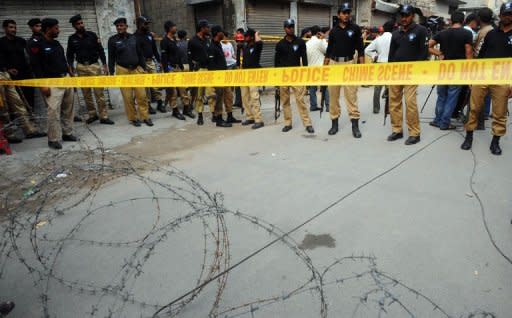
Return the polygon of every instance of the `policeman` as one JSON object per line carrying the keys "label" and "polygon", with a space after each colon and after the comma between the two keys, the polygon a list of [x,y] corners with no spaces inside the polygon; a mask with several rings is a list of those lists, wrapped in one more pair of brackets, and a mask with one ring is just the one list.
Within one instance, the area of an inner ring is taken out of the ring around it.
{"label": "policeman", "polygon": [[[27,41],[27,54],[30,55],[30,48],[34,46],[43,36],[41,32],[41,20],[38,18],[31,18],[27,23],[32,32],[32,34]],[[25,92],[25,97],[32,109],[28,111],[33,115],[35,104],[35,94],[38,93],[39,95],[39,90],[35,90],[34,88],[28,88],[32,90],[32,95],[30,95],[30,91],[27,95]],[[33,77],[33,73],[31,69],[31,77]]]}
{"label": "policeman", "polygon": [[[108,70],[106,62],[106,57],[102,46],[101,41],[95,33],[90,31],[86,31],[81,15],[75,15],[68,20],[76,31],[75,33],[69,36],[66,56],[69,64],[73,72],[75,71],[73,68],[75,57],[77,62],[76,69],[77,76],[96,76],[104,74],[108,74]],[[89,116],[85,123],[90,124],[99,119],[101,124],[106,124],[111,125],[115,123],[108,118],[107,108],[104,96],[104,88],[94,88],[94,94],[98,107],[99,117],[92,96],[91,88],[82,88],[82,90]],[[98,60],[101,60],[102,66],[99,65]]]}
{"label": "policeman", "polygon": [[[275,67],[288,67],[307,66],[308,64],[305,40],[298,38],[295,34],[295,21],[292,19],[287,19],[284,23],[284,29],[286,36],[277,43],[275,50]],[[282,132],[289,132],[292,128],[292,112],[290,102],[290,90],[294,91],[297,107],[307,132],[311,134],[315,132],[314,131],[304,99],[306,88],[305,86],[297,86],[293,87],[289,86],[282,86],[280,89],[280,95],[284,113],[284,127],[282,128]]]}
{"label": "policeman", "polygon": [[[200,20],[197,25],[196,30],[196,35],[189,41],[188,46],[189,65],[192,71],[206,71],[208,66],[209,59],[208,58],[208,51],[209,43],[207,37],[210,33],[210,27],[207,20]],[[202,98],[206,91],[205,87],[199,87],[196,89],[195,100],[195,107],[198,114],[197,125],[204,125],[203,113],[204,106]]]}
{"label": "policeman", "polygon": [[[144,74],[146,71],[146,63],[143,54],[143,49],[141,44],[134,35],[127,32],[127,20],[124,18],[119,18],[114,21],[114,25],[116,26],[117,34],[109,38],[108,45],[108,59],[109,75],[115,75]],[[153,121],[149,118],[148,109],[148,103],[146,95],[146,89],[140,87],[136,88],[120,88],[123,99],[126,114],[130,123],[136,127],[141,127],[141,120],[148,126],[153,126]],[[134,106],[134,94],[137,101],[138,111]]]}
{"label": "policeman", "polygon": [[[259,93],[259,87],[253,86],[249,87],[245,86],[240,88],[242,96],[242,101],[246,116],[246,120],[242,122],[242,125],[252,125],[252,129],[258,129],[264,127],[264,124],[262,120],[260,96]],[[261,68],[260,61],[263,48],[263,43],[258,33],[254,29],[248,28],[244,35],[245,42],[246,44],[243,49],[242,54],[240,57],[241,62],[240,64],[242,69],[250,69]]]}
{"label": "policeman", "polygon": [[[5,36],[0,39],[0,79],[7,80],[19,80],[26,79],[30,77],[29,67],[25,59],[25,53],[26,41],[22,38],[16,36],[16,23],[12,20],[4,20],[3,25]],[[12,117],[16,117],[23,129],[26,138],[33,138],[46,136],[46,134],[39,133],[37,129],[30,119],[29,113],[27,110],[27,105],[22,98],[23,94],[13,86],[1,86],[2,94],[6,102],[7,106],[3,111],[4,122],[9,122]],[[15,136],[14,131],[6,134],[11,143],[22,142]]]}
{"label": "policeman", "polygon": [[[410,4],[400,5],[399,13],[400,15],[400,28],[392,33],[388,62],[418,61],[425,60],[428,54],[427,37],[427,30],[422,26],[414,23],[414,9]],[[406,118],[409,136],[405,143],[407,145],[412,145],[420,142],[420,126],[418,109],[417,104],[417,85],[395,85],[389,87],[389,108],[392,126],[392,133],[386,140],[393,141],[403,138],[403,123],[402,100],[405,94],[406,114]]]}
{"label": "policeman", "polygon": [[[36,78],[53,78],[66,77],[70,76],[70,69],[67,63],[63,47],[56,39],[60,33],[58,20],[51,18],[46,18],[42,20],[42,30],[43,36],[30,51],[30,58],[33,71]],[[62,149],[61,141],[78,141],[77,137],[73,135],[73,88],[55,88],[43,87],[40,89],[48,108],[48,146],[53,149]]]}
{"label": "policeman", "polygon": [[[216,25],[211,28],[212,42],[208,49],[208,55],[209,59],[208,66],[208,70],[227,70],[227,64],[222,47],[221,41],[224,39],[224,32],[220,26]],[[224,121],[222,117],[222,106],[224,98],[224,88],[220,87],[206,90],[210,109],[212,111],[213,119],[217,127],[232,127],[232,124]]]}
{"label": "policeman", "polygon": [[[166,34],[160,43],[161,51],[162,68],[165,73],[172,72],[179,72],[184,71],[184,67],[179,58],[179,51],[177,45],[177,41],[175,36],[177,31],[176,25],[171,21],[167,21],[164,23],[164,27]],[[169,88],[165,91],[169,97],[172,110],[172,116],[180,120],[185,120],[185,117],[179,111],[177,105],[177,95],[179,90],[182,97],[184,105],[183,114],[190,113],[190,100],[185,92],[185,88]],[[166,111],[164,106],[163,112]]]}
{"label": "policeman", "polygon": [[[492,116],[493,120],[492,127],[492,132],[493,138],[490,147],[491,153],[495,155],[501,155],[502,151],[499,144],[500,137],[505,135],[507,124],[507,110],[508,98],[512,97],[512,87],[509,83],[502,85],[473,85],[471,90],[469,119],[465,126],[466,132],[466,137],[461,147],[464,151],[471,149],[473,140],[473,132],[477,126],[478,122],[478,117],[482,110],[484,103],[485,96],[490,93],[492,100]],[[500,26],[488,32],[480,49],[478,58],[512,58],[512,2],[506,2],[500,8]]]}
{"label": "policeman", "polygon": [[[157,73],[157,67],[156,69],[155,59],[160,65],[160,57],[153,34],[150,31],[149,26],[151,22],[147,17],[143,16],[139,16],[136,20],[136,24],[137,30],[135,33],[136,38],[141,44],[146,64],[147,73]],[[151,99],[157,100],[157,109],[161,112],[165,113],[166,111],[163,105],[162,94],[159,88],[150,88],[149,90],[151,96],[148,96],[148,108],[150,114],[156,114],[156,112],[151,106]]]}
{"label": "policeman", "polygon": [[[351,15],[352,7],[350,3],[343,3],[338,9],[338,23],[330,32],[328,45],[324,62],[324,65],[335,64],[353,64],[354,55],[357,51],[358,57],[358,62],[363,65],[364,61],[363,41],[360,27],[356,24],[351,22]],[[355,138],[361,138],[361,133],[358,126],[360,115],[357,104],[357,86],[343,86],[344,94],[350,119],[352,124],[352,133]],[[329,86],[329,95],[332,102],[329,110],[332,122],[332,126],[328,133],[330,135],[335,135],[338,131],[338,122],[340,115],[340,104],[339,99],[342,86]]]}

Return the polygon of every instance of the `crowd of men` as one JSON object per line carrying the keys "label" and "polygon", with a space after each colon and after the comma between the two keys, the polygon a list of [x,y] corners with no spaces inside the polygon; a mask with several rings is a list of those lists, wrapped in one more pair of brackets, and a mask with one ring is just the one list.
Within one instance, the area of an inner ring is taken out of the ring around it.
{"label": "crowd of men", "polygon": [[[10,19],[3,22],[5,36],[0,39],[0,79],[52,78],[75,76],[146,74],[160,72],[186,72],[261,68],[260,60],[264,44],[258,32],[251,28],[238,30],[234,36],[236,50],[221,26],[211,26],[205,19],[198,22],[195,35],[188,40],[186,32],[178,29],[173,21],[166,21],[163,27],[164,34],[158,49],[155,33],[150,30],[151,21],[142,15],[136,19],[136,33],[128,33],[128,21],[124,18],[117,18],[114,23],[117,33],[108,39],[107,55],[97,34],[87,30],[81,15],[74,15],[69,21],[76,32],[69,36],[66,53],[57,39],[59,35],[59,21],[53,18],[33,19],[28,22],[34,34],[27,41],[16,36],[16,22]],[[449,27],[433,34],[425,26],[415,23],[415,7],[406,4],[400,6],[397,20],[389,21],[370,35],[352,21],[352,6],[348,2],[339,7],[337,21],[333,28],[313,26],[297,37],[293,18],[283,22],[284,37],[275,46],[274,67],[300,67],[362,63],[368,62],[367,57],[376,63],[407,62],[428,60],[432,55],[441,60],[484,58],[512,58],[512,1],[501,5],[497,24],[492,11],[486,8],[467,16],[458,10],[452,14]],[[205,125],[205,103],[209,105],[212,121],[219,127],[230,127],[237,123],[257,129],[264,127],[261,111],[259,87],[216,87],[182,88],[170,87],[165,90],[165,98],[159,88],[120,88],[127,118],[133,126],[154,126],[150,115],[157,112],[151,105],[152,100],[156,102],[158,111],[165,113],[169,104],[173,116],[179,120],[196,119],[199,126]],[[454,85],[438,85],[435,117],[430,125],[443,130],[456,129],[451,120],[460,113],[467,96],[470,104],[469,119],[465,125],[466,137],[461,149],[471,149],[474,130],[484,128],[484,120],[489,116],[492,102],[492,140],[490,149],[493,154],[501,154],[499,141],[506,131],[508,98],[512,95],[511,85],[473,85],[469,87]],[[340,94],[342,88],[354,139],[362,137],[359,122],[358,87],[351,85],[320,87],[322,99],[320,108],[317,98],[318,87],[282,86],[275,92],[279,95],[284,115],[283,133],[292,130],[291,92],[293,92],[300,117],[307,132],[311,134],[315,132],[309,113],[326,107],[332,122],[328,135],[338,134],[341,113]],[[386,140],[394,141],[404,137],[402,102],[405,98],[405,115],[408,134],[405,145],[420,143],[421,130],[417,102],[417,85],[394,85],[385,88],[384,93],[391,118],[392,132]],[[61,141],[77,141],[78,137],[73,133],[73,88],[44,87],[39,89],[48,109],[48,144],[51,149],[62,149]],[[46,136],[34,122],[34,88],[3,86],[1,92],[4,105],[1,118],[9,142],[21,142],[13,133],[11,122],[14,118],[23,130],[26,139]],[[82,88],[88,114],[86,123],[115,124],[109,117],[103,88]],[[380,102],[383,85],[375,85],[373,113],[380,113]],[[235,105],[243,107],[244,121],[235,118],[232,112]],[[178,109],[178,97],[182,100],[183,110]],[[304,99],[309,91],[309,110]],[[366,38],[372,42],[365,46]]]}

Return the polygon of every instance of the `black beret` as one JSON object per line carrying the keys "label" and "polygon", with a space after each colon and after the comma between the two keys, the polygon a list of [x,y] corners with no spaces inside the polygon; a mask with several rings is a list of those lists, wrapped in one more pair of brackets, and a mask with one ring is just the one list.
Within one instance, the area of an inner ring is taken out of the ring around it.
{"label": "black beret", "polygon": [[31,19],[27,22],[28,27],[29,26],[32,27],[38,24],[42,24],[41,19],[37,18],[33,18]]}
{"label": "black beret", "polygon": [[54,26],[59,24],[59,22],[57,19],[51,18],[44,18],[41,22],[42,26],[42,30],[44,31],[49,28],[54,27]]}
{"label": "black beret", "polygon": [[127,24],[127,19],[125,18],[121,18],[123,17],[116,19],[113,23],[113,25],[116,25],[120,23]]}
{"label": "black beret", "polygon": [[73,25],[78,21],[82,20],[82,18],[80,14],[76,14],[78,15],[72,16],[69,20],[69,22]]}

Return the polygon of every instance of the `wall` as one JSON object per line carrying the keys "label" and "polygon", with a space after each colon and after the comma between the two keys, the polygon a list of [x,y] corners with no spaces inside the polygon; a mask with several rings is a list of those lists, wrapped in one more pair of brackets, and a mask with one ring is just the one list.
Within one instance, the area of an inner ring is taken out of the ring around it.
{"label": "wall", "polygon": [[115,27],[113,23],[118,17],[126,17],[129,27],[129,31],[132,32],[135,30],[134,23],[135,15],[134,4],[134,0],[95,0],[98,23],[99,34],[105,48],[107,44],[108,38],[116,33]]}
{"label": "wall", "polygon": [[184,0],[145,0],[141,2],[141,9],[142,13],[150,17],[153,21],[153,25],[152,30],[158,34],[163,34],[164,32],[163,25],[165,21],[170,20],[174,22],[177,26],[178,30],[183,29],[187,31],[189,37],[195,34],[194,17],[194,12],[193,7],[186,4]]}

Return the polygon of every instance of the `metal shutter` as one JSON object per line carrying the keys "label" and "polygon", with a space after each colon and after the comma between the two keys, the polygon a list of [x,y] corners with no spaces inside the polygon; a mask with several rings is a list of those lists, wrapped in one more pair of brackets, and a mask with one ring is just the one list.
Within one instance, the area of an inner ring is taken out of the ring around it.
{"label": "metal shutter", "polygon": [[72,1],[48,0],[0,0],[0,20],[11,18],[17,22],[17,35],[24,38],[28,38],[32,35],[27,23],[30,18],[40,17],[38,18],[51,17],[59,20],[60,32],[58,40],[66,49],[68,37],[75,32],[70,23],[68,22],[70,17],[76,14],[81,14],[87,29],[98,34],[98,26],[94,1],[95,0],[81,1],[76,0]]}
{"label": "metal shutter", "polygon": [[194,7],[196,23],[200,20],[205,19],[212,25],[219,25],[223,28],[223,9],[222,4],[216,3],[210,3],[206,4],[195,5]]}
{"label": "metal shutter", "polygon": [[[260,35],[285,37],[284,36],[283,22],[289,18],[290,12],[289,3],[284,3],[268,2],[259,0],[247,3],[247,27],[253,28],[260,33]],[[274,66],[274,60],[275,48],[277,41],[265,41],[264,43],[261,61],[261,65],[265,67]]]}
{"label": "metal shutter", "polygon": [[298,8],[298,31],[299,35],[303,28],[308,28],[314,25],[317,25],[321,27],[331,26],[331,12],[330,7],[326,6],[307,4],[300,4]]}

